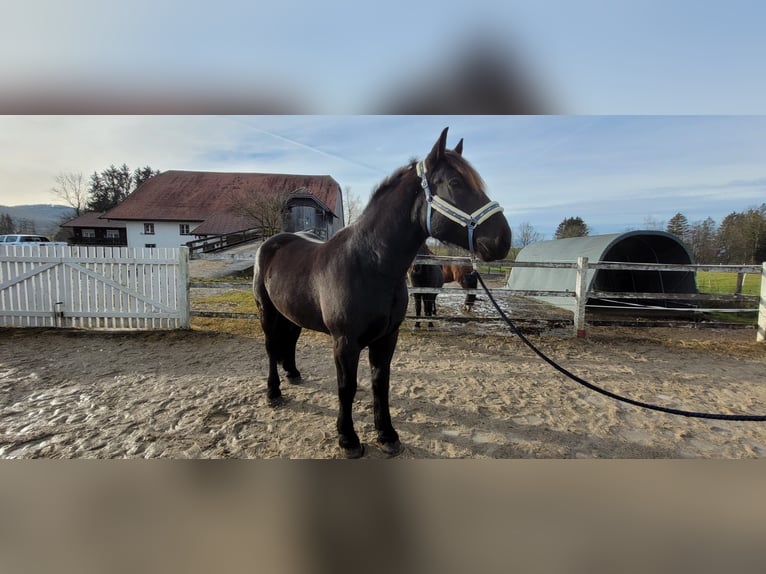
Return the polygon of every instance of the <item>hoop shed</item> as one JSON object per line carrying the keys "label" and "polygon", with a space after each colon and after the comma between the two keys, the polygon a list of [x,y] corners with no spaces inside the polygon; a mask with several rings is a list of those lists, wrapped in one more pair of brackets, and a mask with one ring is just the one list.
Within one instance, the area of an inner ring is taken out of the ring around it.
{"label": "hoop shed", "polygon": [[[522,249],[516,258],[517,262],[557,262],[576,263],[579,257],[587,257],[590,263],[608,262],[629,263],[692,264],[694,259],[680,239],[668,233],[659,231],[632,231],[624,233],[572,238],[534,243]],[[652,301],[662,300],[661,294],[697,294],[696,274],[691,271],[651,271],[637,270],[587,269],[585,284],[587,292],[595,291],[619,293],[646,293],[659,294]],[[541,268],[516,267],[510,274],[507,287],[517,290],[538,291],[575,291],[577,269]],[[575,304],[572,297],[540,297],[544,301],[570,309]]]}

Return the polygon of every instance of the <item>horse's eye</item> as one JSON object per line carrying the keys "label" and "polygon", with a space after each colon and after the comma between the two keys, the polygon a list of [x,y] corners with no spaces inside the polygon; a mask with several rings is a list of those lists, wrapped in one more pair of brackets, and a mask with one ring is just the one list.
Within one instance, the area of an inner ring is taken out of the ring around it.
{"label": "horse's eye", "polygon": [[460,178],[456,177],[452,177],[448,180],[448,184],[452,187],[457,187],[461,185],[461,181]]}

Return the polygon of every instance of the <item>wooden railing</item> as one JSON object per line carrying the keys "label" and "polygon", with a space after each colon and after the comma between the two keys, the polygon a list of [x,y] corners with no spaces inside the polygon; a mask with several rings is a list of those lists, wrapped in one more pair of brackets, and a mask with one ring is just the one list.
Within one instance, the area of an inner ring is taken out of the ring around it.
{"label": "wooden railing", "polygon": [[185,245],[189,248],[189,253],[192,258],[200,254],[214,252],[229,248],[239,244],[260,239],[261,237],[258,229],[250,229],[222,235],[211,236],[187,242]]}
{"label": "wooden railing", "polygon": [[[704,301],[753,303],[753,309],[740,309],[740,311],[758,311],[757,341],[766,341],[766,263],[760,266],[752,265],[649,264],[645,263],[599,262],[591,263],[583,256],[575,262],[520,262],[504,261],[482,264],[506,274],[513,268],[538,268],[571,269],[577,271],[574,284],[562,290],[521,290],[506,288],[490,289],[492,295],[534,297],[573,297],[573,326],[575,336],[585,336],[586,303],[590,299],[610,299]],[[685,293],[648,293],[587,291],[586,274],[588,270],[609,270],[694,272],[703,271],[738,273],[737,290],[731,294]],[[422,264],[443,265],[447,264],[470,265],[470,259],[462,257],[416,256],[416,262]],[[760,295],[743,295],[741,278],[747,273],[761,275]],[[210,287],[251,289],[251,283],[215,283],[193,282],[191,287]],[[421,293],[454,294],[457,290],[450,288],[418,288],[410,287],[409,293]],[[481,289],[463,289],[461,293],[482,295]],[[706,311],[732,311],[729,309],[706,309]],[[202,258],[219,258],[215,254],[208,257],[203,254]],[[694,308],[690,312],[700,312],[700,308]],[[683,312],[682,308],[673,311]]]}

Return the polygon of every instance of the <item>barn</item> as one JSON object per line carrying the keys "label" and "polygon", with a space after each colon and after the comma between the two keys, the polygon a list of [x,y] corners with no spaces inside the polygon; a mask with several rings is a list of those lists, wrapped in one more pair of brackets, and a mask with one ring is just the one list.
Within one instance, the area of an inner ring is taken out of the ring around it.
{"label": "barn", "polygon": [[[564,262],[575,263],[579,257],[588,257],[589,263],[602,262],[658,263],[665,264],[693,264],[693,257],[684,244],[676,237],[666,232],[648,230],[622,233],[571,238],[533,243],[523,248],[515,260],[519,262]],[[591,269],[586,272],[586,289],[591,291],[659,294],[651,303],[662,300],[661,294],[672,293],[697,294],[696,275],[693,271],[667,271],[601,270]],[[576,282],[576,269],[567,269],[515,267],[510,273],[508,283],[509,289],[541,291],[574,291]],[[574,305],[574,297],[539,297],[545,301],[570,310]]]}
{"label": "barn", "polygon": [[271,197],[285,198],[284,211],[283,230],[288,231],[310,230],[326,240],[344,226],[342,191],[337,181],[329,175],[301,175],[295,174],[211,172],[170,170],[150,178],[118,205],[99,218],[123,226],[128,247],[176,247],[195,239],[239,232],[257,227],[257,222],[245,213],[247,206],[267,211],[271,208],[258,205],[268,205]]}

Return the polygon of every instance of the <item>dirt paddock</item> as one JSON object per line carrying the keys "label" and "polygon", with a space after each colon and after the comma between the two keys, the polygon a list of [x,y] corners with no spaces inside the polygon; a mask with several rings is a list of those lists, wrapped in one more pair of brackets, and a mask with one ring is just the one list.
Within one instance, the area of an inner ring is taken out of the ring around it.
{"label": "dirt paddock", "polygon": [[[303,373],[302,385],[282,384],[287,403],[275,409],[268,406],[265,397],[266,358],[256,321],[231,320],[229,332],[211,329],[200,319],[191,331],[120,333],[11,329],[0,330],[0,456],[6,458],[156,458],[338,458],[335,428],[337,405],[335,377],[329,336],[306,332],[298,343],[298,365]],[[404,326],[393,364],[391,399],[393,419],[405,449],[399,458],[766,458],[766,423],[707,421],[646,411],[600,396],[565,379],[527,350],[516,337],[498,334],[484,335],[459,327],[416,332],[409,321]],[[725,413],[766,414],[766,346],[755,342],[752,330],[591,328],[586,339],[546,335],[531,336],[542,349],[574,372],[617,393],[676,408]],[[357,430],[370,458],[385,457],[375,445],[370,385],[364,353],[354,413]]]}

